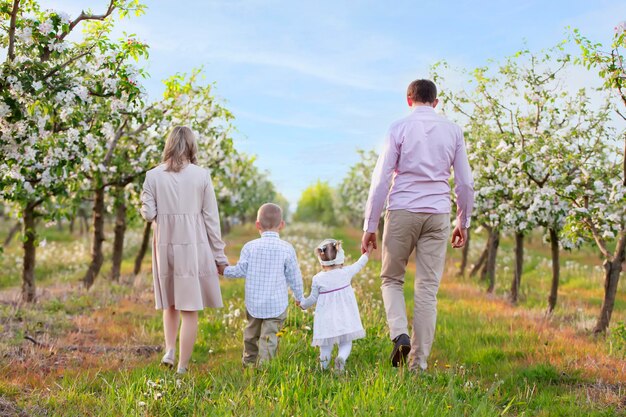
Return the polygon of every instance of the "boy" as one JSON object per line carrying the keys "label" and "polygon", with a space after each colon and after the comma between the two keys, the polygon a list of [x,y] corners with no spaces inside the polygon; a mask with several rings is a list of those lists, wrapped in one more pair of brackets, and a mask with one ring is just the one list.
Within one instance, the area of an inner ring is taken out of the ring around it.
{"label": "boy", "polygon": [[253,365],[267,361],[275,356],[278,344],[277,333],[282,326],[287,314],[288,298],[287,285],[291,288],[294,298],[299,301],[303,296],[303,283],[295,251],[292,245],[279,238],[279,232],[284,226],[281,208],[275,204],[268,203],[261,206],[257,214],[256,227],[262,236],[245,244],[242,249],[238,263],[234,266],[221,267],[224,277],[230,278],[245,277],[245,302],[248,324],[244,332],[244,349],[242,361],[244,366]]}

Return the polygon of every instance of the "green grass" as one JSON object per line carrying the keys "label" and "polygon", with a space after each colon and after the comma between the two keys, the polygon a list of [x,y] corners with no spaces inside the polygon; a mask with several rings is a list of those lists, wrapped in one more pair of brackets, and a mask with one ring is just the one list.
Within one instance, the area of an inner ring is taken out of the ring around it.
{"label": "green grass", "polygon": [[[242,330],[245,325],[243,280],[222,281],[223,309],[209,309],[201,313],[199,334],[189,374],[181,378],[158,366],[159,354],[140,356],[131,349],[116,353],[81,354],[59,350],[53,354],[23,341],[24,333],[61,345],[88,343],[94,346],[132,346],[161,344],[160,312],[154,311],[149,274],[138,286],[131,285],[129,276],[120,284],[110,284],[103,276],[89,293],[74,287],[47,297],[34,307],[0,303],[1,349],[6,352],[0,365],[0,395],[33,415],[71,416],[84,415],[111,416],[353,416],[391,415],[398,416],[617,416],[626,413],[619,395],[624,393],[625,376],[609,372],[623,357],[619,324],[608,338],[596,340],[577,329],[579,321],[592,317],[595,300],[602,293],[596,278],[589,278],[587,264],[579,266],[580,260],[564,269],[563,293],[559,311],[546,325],[538,313],[545,307],[545,281],[549,286],[544,248],[534,241],[528,248],[529,260],[522,283],[523,301],[514,309],[499,297],[490,298],[477,290],[481,284],[452,276],[460,252],[453,252],[440,294],[437,332],[428,372],[418,374],[392,368],[388,363],[390,347],[378,280],[379,262],[373,260],[353,282],[368,337],[355,342],[344,376],[317,369],[317,350],[311,346],[313,316],[292,305],[282,333],[278,358],[259,369],[241,369]],[[328,230],[320,227],[291,225],[284,232],[297,248],[308,292],[311,275],[318,270],[311,249],[322,238],[331,236],[342,239],[351,256],[358,256],[358,231],[347,229]],[[231,262],[235,260],[243,243],[257,236],[255,229],[247,226],[235,228],[227,238]],[[412,274],[407,272],[406,295],[408,309],[412,308]],[[40,280],[43,286],[57,282],[63,268]],[[616,307],[614,324],[624,320],[624,310]],[[585,299],[574,300],[574,292],[585,290]],[[505,261],[500,264],[499,277],[507,274]],[[499,295],[505,294],[505,283],[500,284]],[[130,271],[131,261],[123,269]]]}

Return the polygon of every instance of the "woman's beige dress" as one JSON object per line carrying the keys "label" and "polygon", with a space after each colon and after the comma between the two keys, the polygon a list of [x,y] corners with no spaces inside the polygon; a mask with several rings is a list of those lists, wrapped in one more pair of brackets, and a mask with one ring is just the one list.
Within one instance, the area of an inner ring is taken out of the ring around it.
{"label": "woman's beige dress", "polygon": [[227,263],[220,228],[218,208],[210,174],[207,170],[189,163],[179,173],[165,171],[165,165],[161,165],[147,172],[141,197],[142,203],[141,213],[146,221],[154,221],[154,233],[152,258],[156,309],[163,309],[173,306],[176,310],[193,311],[201,310],[207,307],[223,307],[216,263]]}

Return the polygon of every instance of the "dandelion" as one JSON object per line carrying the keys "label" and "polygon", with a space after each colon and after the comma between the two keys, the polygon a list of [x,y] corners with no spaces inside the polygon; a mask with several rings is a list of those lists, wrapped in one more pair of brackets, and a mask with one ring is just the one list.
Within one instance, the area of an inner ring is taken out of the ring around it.
{"label": "dandelion", "polygon": [[139,407],[143,407],[146,406],[146,403],[143,401],[139,401],[138,404]]}

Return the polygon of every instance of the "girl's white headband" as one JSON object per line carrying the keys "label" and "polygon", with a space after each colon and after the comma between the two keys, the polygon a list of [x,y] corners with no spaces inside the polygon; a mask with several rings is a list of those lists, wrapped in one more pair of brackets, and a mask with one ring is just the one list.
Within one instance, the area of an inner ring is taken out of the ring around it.
{"label": "girl's white headband", "polygon": [[[316,253],[318,257],[319,261],[322,266],[327,266],[340,265],[344,263],[345,258],[345,254],[343,248],[339,245],[342,243],[334,239],[326,239],[321,242],[317,249]],[[326,261],[323,261],[320,257],[320,251],[323,251],[325,247],[330,244],[338,248],[335,259]]]}

